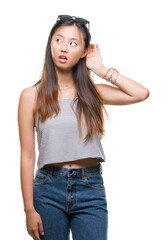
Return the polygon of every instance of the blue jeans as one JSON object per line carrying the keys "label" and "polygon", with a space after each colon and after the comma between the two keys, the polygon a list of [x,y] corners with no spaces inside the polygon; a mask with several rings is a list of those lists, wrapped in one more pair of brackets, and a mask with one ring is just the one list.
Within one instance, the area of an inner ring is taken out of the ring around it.
{"label": "blue jeans", "polygon": [[108,218],[107,202],[105,189],[102,174],[102,167],[100,161],[97,166],[86,168],[66,168],[56,167],[52,165],[46,165],[40,169],[37,170],[35,176],[33,184],[33,196],[34,206],[36,210],[40,215],[42,220],[45,235],[41,235],[39,231],[40,240],[70,240],[70,228],[72,234],[73,240],[107,240]]}

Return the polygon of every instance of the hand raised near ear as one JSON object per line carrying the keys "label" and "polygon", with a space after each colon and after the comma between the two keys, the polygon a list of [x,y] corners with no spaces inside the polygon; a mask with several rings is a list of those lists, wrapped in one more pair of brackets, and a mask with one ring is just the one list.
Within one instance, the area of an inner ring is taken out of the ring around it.
{"label": "hand raised near ear", "polygon": [[99,47],[98,44],[93,44],[91,43],[88,48],[86,56],[86,64],[89,69],[93,71],[95,71],[103,66],[102,59],[100,53]]}

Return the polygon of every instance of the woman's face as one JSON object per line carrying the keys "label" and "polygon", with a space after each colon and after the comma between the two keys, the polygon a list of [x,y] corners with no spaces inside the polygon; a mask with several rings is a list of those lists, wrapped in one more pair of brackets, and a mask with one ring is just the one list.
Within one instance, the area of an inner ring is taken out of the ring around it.
{"label": "woman's face", "polygon": [[[52,57],[56,67],[65,69],[69,69],[76,65],[79,60],[86,55],[86,51],[84,48],[84,44],[83,33],[74,25],[70,26],[62,26],[58,28],[55,32],[52,37],[51,43],[51,47]],[[67,57],[67,61],[64,60],[59,58],[60,55],[63,55]]]}

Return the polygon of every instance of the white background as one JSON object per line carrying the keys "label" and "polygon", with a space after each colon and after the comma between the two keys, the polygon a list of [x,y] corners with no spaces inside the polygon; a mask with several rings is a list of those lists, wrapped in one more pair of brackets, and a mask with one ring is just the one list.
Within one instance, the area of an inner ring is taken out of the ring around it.
{"label": "white background", "polygon": [[[167,20],[165,0],[153,1],[145,0],[135,1],[130,0],[100,1],[61,1],[29,1],[5,1],[0,3],[0,28],[1,42],[0,46],[1,86],[0,102],[1,120],[1,194],[0,202],[1,234],[4,240],[11,239],[27,240],[31,238],[27,231],[25,224],[25,216],[20,183],[20,147],[18,131],[17,114],[18,103],[20,94],[23,89],[31,86],[39,80],[44,61],[44,55],[49,33],[59,14],[67,14],[85,18],[90,21],[90,29],[92,37],[92,43],[98,43],[103,61],[104,66],[116,68],[122,74],[138,82],[150,90],[150,97],[142,102],[130,105],[116,106],[105,106],[111,120],[106,122],[106,134],[102,141],[106,157],[106,162],[102,163],[104,183],[105,183],[109,214],[108,239],[117,240],[127,239],[132,240],[167,240],[167,227],[167,158],[166,149],[167,131],[166,96],[167,86],[166,67],[167,45],[166,24]],[[93,74],[94,79],[96,83],[106,83],[106,81]]]}

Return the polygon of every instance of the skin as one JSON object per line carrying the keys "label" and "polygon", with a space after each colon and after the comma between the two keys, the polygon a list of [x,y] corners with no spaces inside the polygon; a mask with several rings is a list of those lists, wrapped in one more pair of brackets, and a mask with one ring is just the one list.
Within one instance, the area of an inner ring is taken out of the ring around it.
{"label": "skin", "polygon": [[[86,63],[88,68],[102,78],[106,75],[104,79],[108,81],[111,75],[111,71],[106,74],[108,69],[103,65],[98,44],[90,44],[88,49],[84,49],[84,44],[82,32],[74,25],[72,26],[62,26],[55,32],[52,38],[51,45],[52,55],[58,77],[58,82],[60,89],[59,98],[72,98],[76,93],[72,73],[72,68],[79,60],[81,58],[86,56]],[[21,185],[24,203],[24,208],[26,215],[26,225],[29,233],[35,240],[39,240],[38,228],[42,235],[44,232],[41,217],[36,211],[33,205],[33,183],[35,159],[35,144],[34,121],[32,113],[36,102],[37,94],[36,87],[30,87],[23,90],[20,95],[18,110],[18,117],[19,133],[21,149]],[[94,84],[100,94],[104,104],[109,105],[123,105],[136,103],[145,100],[149,95],[149,90],[135,81],[119,73],[118,76],[114,72],[112,81],[113,83],[117,77],[116,85],[111,87],[111,83],[107,84]],[[97,159],[81,159],[83,160],[72,161],[67,164],[63,163],[58,165],[62,167],[86,167],[92,164],[93,166],[97,164]],[[68,59],[67,63],[60,63],[58,60],[59,55],[66,55]],[[62,34],[57,38],[61,39],[56,41],[56,34]],[[79,42],[75,40],[71,40],[72,37],[78,38]]]}
{"label": "skin", "polygon": [[[87,51],[84,47],[83,33],[74,25],[70,26],[63,26],[59,27],[53,35],[52,38],[51,43],[51,47],[52,57],[55,64],[55,70],[57,74],[58,78],[58,83],[62,92],[62,96],[67,95],[67,99],[69,94],[75,89],[72,70],[73,68],[81,58],[85,57],[87,53]],[[65,55],[68,59],[66,63],[63,63],[59,62],[59,56],[61,55]],[[76,38],[76,40],[74,39],[70,39],[72,38]],[[67,88],[71,87],[69,90]],[[62,91],[64,90],[65,92]]]}

